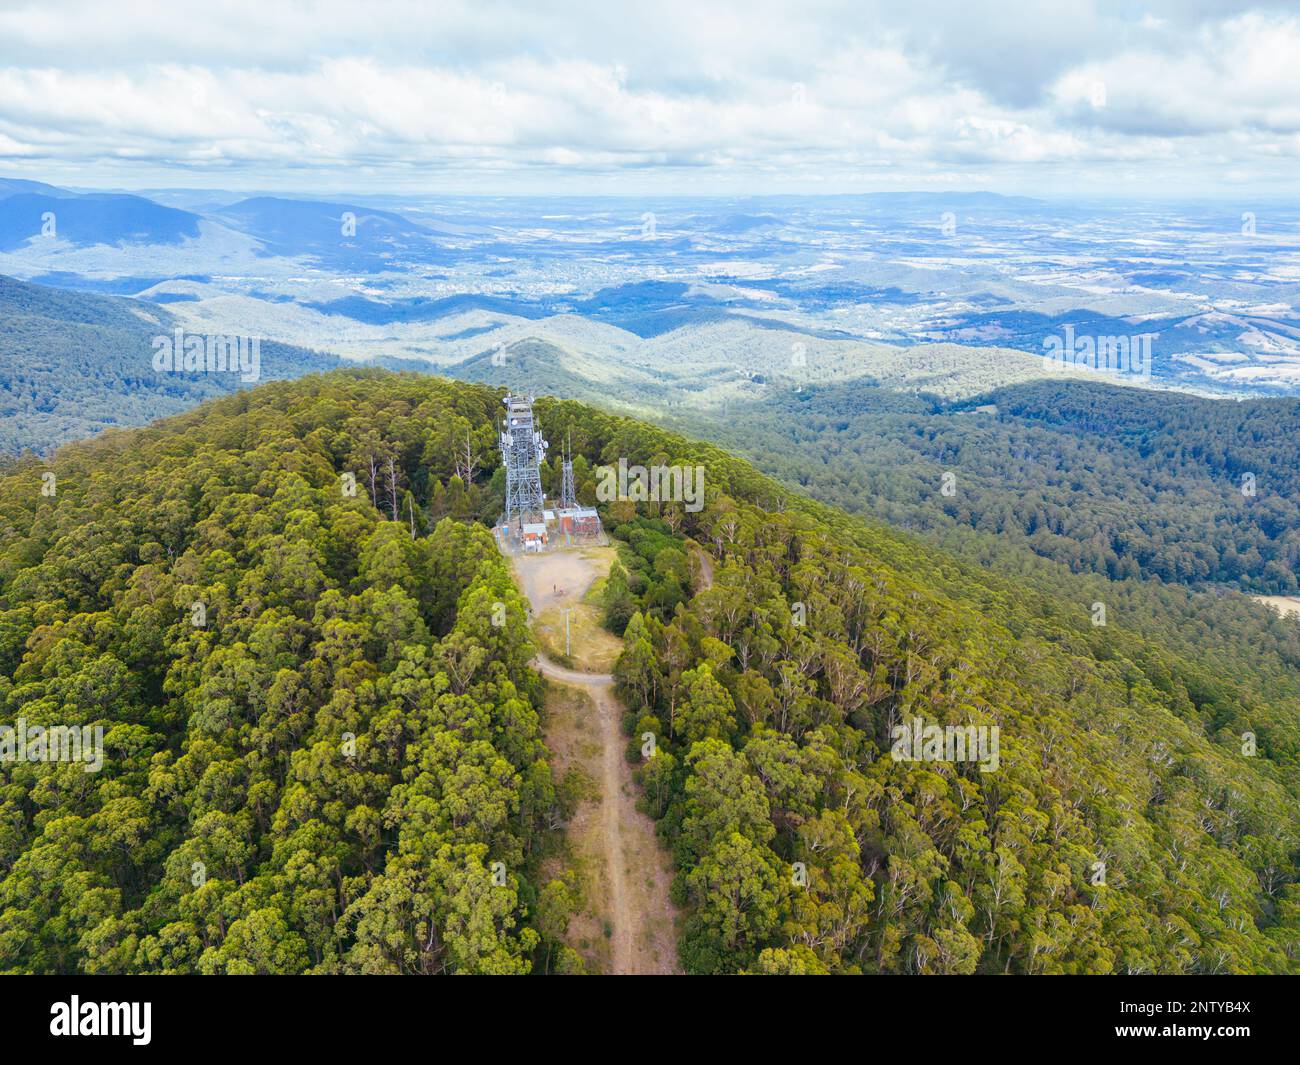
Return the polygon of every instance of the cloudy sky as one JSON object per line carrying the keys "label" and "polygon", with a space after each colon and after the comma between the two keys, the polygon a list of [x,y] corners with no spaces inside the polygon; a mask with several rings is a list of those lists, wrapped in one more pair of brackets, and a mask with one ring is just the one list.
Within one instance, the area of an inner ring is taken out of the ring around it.
{"label": "cloudy sky", "polygon": [[1216,0],[1137,3],[1037,0],[851,0],[510,3],[495,0],[319,3],[249,0],[201,3],[82,0],[0,0],[0,173],[81,186],[394,191],[665,193],[829,192],[929,188],[1096,195],[1204,194],[1290,196],[1300,166],[1300,3],[1247,4]]}

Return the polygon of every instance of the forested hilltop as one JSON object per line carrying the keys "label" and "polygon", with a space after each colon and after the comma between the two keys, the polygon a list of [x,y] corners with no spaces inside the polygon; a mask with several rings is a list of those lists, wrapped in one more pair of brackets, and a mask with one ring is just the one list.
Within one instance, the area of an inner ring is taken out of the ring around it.
{"label": "forested hilltop", "polygon": [[[525,607],[486,527],[449,518],[433,527],[372,503],[370,465],[402,447],[390,484],[400,493],[406,477],[446,461],[432,435],[438,426],[491,424],[498,398],[486,388],[343,376],[243,394],[147,430],[115,433],[62,450],[53,463],[58,495],[41,495],[41,464],[26,462],[1,478],[0,669],[5,721],[103,723],[106,767],[94,776],[73,765],[0,765],[0,971],[515,973],[571,962],[557,946],[566,889],[533,883],[536,854],[557,802],[538,726],[539,679],[531,669]],[[345,494],[344,472],[357,471],[357,494]]]}
{"label": "forested hilltop", "polygon": [[[27,458],[0,475],[0,720],[105,725],[104,769],[0,762],[0,970],[124,972],[545,972],[579,967],[562,943],[570,890],[537,874],[568,801],[539,737],[539,685],[523,605],[482,521],[497,516],[502,479],[494,448],[499,391],[425,377],[354,371],[261,386],[159,424],[63,448],[48,465]],[[1192,618],[1165,607],[1164,590],[1096,581],[1109,616],[1097,627],[1091,603],[1029,587],[794,495],[722,450],[570,402],[538,402],[548,437],[572,436],[580,498],[592,500],[598,463],[703,465],[706,505],[608,503],[602,509],[623,556],[604,589],[608,624],[626,639],[617,669],[646,804],[674,851],[685,921],[680,958],[690,972],[1283,972],[1300,959],[1298,627],[1210,602]],[[912,719],[999,728],[999,764],[892,759],[890,729]]]}

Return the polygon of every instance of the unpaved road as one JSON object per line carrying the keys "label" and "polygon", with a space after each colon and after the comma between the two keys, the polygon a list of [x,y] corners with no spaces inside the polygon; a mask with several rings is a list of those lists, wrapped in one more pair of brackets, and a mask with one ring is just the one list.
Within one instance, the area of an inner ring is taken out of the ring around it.
{"label": "unpaved road", "polygon": [[700,569],[699,579],[700,587],[696,591],[708,590],[712,588],[714,580],[714,562],[711,555],[702,547],[697,545],[694,551],[694,555],[698,562]]}
{"label": "unpaved road", "polygon": [[[675,911],[669,898],[670,862],[659,845],[652,820],[636,808],[637,786],[623,752],[626,739],[621,730],[622,706],[615,693],[612,675],[567,669],[539,655],[536,666],[552,681],[580,688],[588,694],[595,707],[600,748],[598,774],[600,793],[595,813],[599,826],[599,861],[606,897],[594,901],[610,928],[611,971],[615,974],[666,974],[677,973]],[[586,558],[578,550],[514,558],[516,571],[536,613],[545,608],[579,602],[593,581],[608,571],[610,556],[593,552]],[[582,648],[574,648],[573,658],[581,665]],[[555,594],[553,587],[564,589],[564,595]]]}

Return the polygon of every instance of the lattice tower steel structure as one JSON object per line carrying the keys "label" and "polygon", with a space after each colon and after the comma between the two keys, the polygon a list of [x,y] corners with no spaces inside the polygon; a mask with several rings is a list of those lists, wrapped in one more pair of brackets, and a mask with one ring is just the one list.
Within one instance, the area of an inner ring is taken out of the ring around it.
{"label": "lattice tower steel structure", "polygon": [[540,467],[548,446],[535,425],[532,406],[533,398],[531,394],[526,398],[507,395],[502,402],[507,411],[500,436],[502,459],[507,478],[505,524],[517,528],[523,523],[544,521],[544,498],[540,477]]}
{"label": "lattice tower steel structure", "polygon": [[575,488],[571,444],[571,433],[570,431],[565,457],[562,468],[562,483],[560,505],[561,509],[569,509],[578,507]]}

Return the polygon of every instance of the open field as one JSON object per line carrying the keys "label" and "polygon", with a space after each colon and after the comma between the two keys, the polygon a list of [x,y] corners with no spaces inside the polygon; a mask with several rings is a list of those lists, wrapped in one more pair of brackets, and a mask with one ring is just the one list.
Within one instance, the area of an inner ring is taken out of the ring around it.
{"label": "open field", "polygon": [[[616,552],[611,547],[592,547],[568,552],[551,552],[517,559],[516,563],[534,610],[534,632],[543,652],[551,659],[584,672],[609,673],[621,650],[621,641],[601,625],[601,609],[596,601]],[[569,617],[569,651],[566,655],[565,609],[571,610]]]}
{"label": "open field", "polygon": [[1272,607],[1285,617],[1290,616],[1300,616],[1300,597],[1257,595],[1250,597],[1256,601]]}

